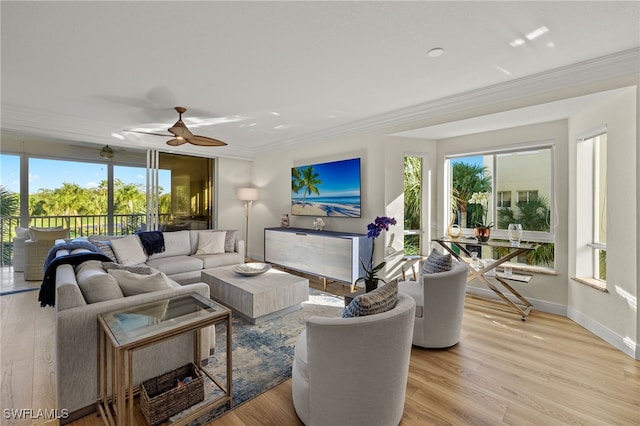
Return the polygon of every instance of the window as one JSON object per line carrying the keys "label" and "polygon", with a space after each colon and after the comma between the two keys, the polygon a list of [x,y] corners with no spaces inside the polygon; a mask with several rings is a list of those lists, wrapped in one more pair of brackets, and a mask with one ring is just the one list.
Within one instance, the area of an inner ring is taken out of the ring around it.
{"label": "window", "polygon": [[2,219],[0,223],[0,243],[1,247],[0,262],[0,266],[8,265],[11,263],[13,248],[13,239],[15,227],[19,225],[20,205],[20,157],[17,155],[9,155],[2,153],[0,157],[0,214]]}
{"label": "window", "polygon": [[509,191],[498,191],[497,194],[497,198],[496,202],[498,208],[510,208],[511,206],[511,192]]}
{"label": "window", "polygon": [[538,199],[538,191],[536,190],[530,190],[526,191],[517,191],[517,201],[518,205],[521,204],[525,204],[537,201]]}
{"label": "window", "polygon": [[593,183],[594,187],[593,208],[592,212],[593,218],[593,235],[592,239],[593,255],[593,277],[599,280],[606,281],[606,219],[607,197],[607,169],[606,164],[607,142],[607,133],[593,138],[594,160],[593,169],[594,179]]}
{"label": "window", "polygon": [[576,227],[577,233],[576,270],[577,280],[597,288],[606,290],[606,251],[607,229],[606,225],[607,215],[607,139],[606,126],[592,131],[579,140],[577,148],[578,162],[581,166],[577,168],[577,193],[576,197],[577,207]]}
{"label": "window", "polygon": [[[447,223],[452,220],[466,230],[465,234],[473,235],[472,231],[480,215],[480,204],[469,203],[474,193],[489,193],[489,200],[486,213],[482,218],[482,222],[491,226],[491,238],[507,240],[507,230],[509,223],[520,223],[524,229],[523,240],[541,243],[539,248],[529,253],[517,261],[527,265],[545,268],[554,268],[553,219],[552,215],[554,195],[553,178],[553,147],[551,143],[543,143],[539,146],[469,155],[453,156],[446,159],[449,176],[448,201],[452,207]],[[501,253],[487,253],[487,257],[497,257]],[[511,200],[515,198],[515,206]]]}
{"label": "window", "polygon": [[106,198],[100,196],[101,190],[107,179],[107,164],[56,160],[37,158],[29,158],[29,208],[30,226],[41,227],[61,226],[71,229],[71,238],[80,237],[94,232],[95,227],[100,225],[100,215],[106,215]]}
{"label": "window", "polygon": [[419,255],[421,252],[421,239],[422,193],[422,182],[423,158],[419,156],[404,156],[404,163],[404,249],[405,255]]}

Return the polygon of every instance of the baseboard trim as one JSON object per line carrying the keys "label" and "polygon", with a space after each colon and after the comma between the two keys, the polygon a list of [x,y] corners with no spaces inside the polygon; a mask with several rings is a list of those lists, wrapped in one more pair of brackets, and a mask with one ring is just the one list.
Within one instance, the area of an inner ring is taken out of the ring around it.
{"label": "baseboard trim", "polygon": [[[636,360],[640,359],[640,345],[630,339],[620,335],[576,310],[563,305],[535,299],[527,299],[533,304],[533,310],[564,316],[578,324],[617,349]],[[504,303],[494,292],[488,289],[473,287],[467,287],[467,293],[488,299],[499,301]],[[517,302],[516,298],[512,296],[507,296],[511,301]]]}
{"label": "baseboard trim", "polygon": [[637,360],[640,360],[640,347],[637,342],[635,342],[616,333],[591,318],[572,308],[569,307],[567,317],[602,339],[609,344],[613,346],[627,355]]}
{"label": "baseboard trim", "polygon": [[[536,299],[528,298],[526,299],[533,305],[533,311],[539,311],[567,317],[567,306]],[[492,290],[467,286],[467,294],[472,294],[484,298],[494,300],[504,303]],[[508,299],[513,301],[515,303],[520,303],[515,296],[506,295]]]}

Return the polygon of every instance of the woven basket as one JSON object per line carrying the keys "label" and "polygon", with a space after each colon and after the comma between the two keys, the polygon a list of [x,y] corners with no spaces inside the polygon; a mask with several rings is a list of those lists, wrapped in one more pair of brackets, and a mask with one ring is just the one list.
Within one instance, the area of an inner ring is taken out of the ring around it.
{"label": "woven basket", "polygon": [[[202,372],[192,363],[190,363],[157,377],[144,381],[141,388],[140,405],[140,409],[146,420],[151,426],[159,424],[168,419],[172,416],[204,400],[204,386]],[[176,387],[177,380],[182,380],[190,375],[194,380],[183,386]]]}

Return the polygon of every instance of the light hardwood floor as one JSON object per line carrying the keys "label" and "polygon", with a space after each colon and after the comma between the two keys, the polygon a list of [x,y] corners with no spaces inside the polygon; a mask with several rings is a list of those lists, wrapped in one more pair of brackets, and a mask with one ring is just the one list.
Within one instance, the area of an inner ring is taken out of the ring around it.
{"label": "light hardwood floor", "polygon": [[[567,318],[533,311],[526,322],[497,302],[467,296],[461,343],[447,350],[427,350],[413,347],[404,415],[400,425],[640,425],[640,362],[625,355]],[[55,365],[53,341],[54,309],[38,307],[36,291],[0,296],[0,361],[2,373],[0,399],[0,425],[44,424],[46,419],[16,421],[4,418],[4,408],[55,409]],[[240,425],[300,425],[291,401],[291,385],[289,380],[211,423],[215,426]],[[91,415],[72,423],[76,426],[99,426],[103,419]],[[347,287],[332,283],[327,290],[342,294]],[[20,274],[15,274],[14,289],[21,289]],[[367,393],[364,389],[360,395],[354,395],[354,404]],[[321,288],[320,282],[312,281],[312,287]]]}

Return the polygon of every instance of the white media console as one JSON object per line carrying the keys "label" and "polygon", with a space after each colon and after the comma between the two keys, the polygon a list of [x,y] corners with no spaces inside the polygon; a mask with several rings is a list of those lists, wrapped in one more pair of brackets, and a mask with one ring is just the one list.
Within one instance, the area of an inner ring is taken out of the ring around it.
{"label": "white media console", "polygon": [[264,228],[264,258],[265,262],[276,264],[290,269],[318,276],[325,280],[325,287],[327,279],[343,282],[353,285],[357,278],[365,274],[360,262],[361,257],[366,263],[370,259],[372,247],[372,240],[363,234],[328,231],[318,231],[310,229],[296,228]]}

